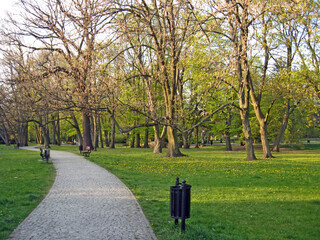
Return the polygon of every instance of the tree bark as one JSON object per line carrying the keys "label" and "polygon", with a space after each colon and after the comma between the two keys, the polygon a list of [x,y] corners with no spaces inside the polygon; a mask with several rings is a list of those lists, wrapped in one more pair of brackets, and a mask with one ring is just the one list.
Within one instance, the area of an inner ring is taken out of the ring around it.
{"label": "tree bark", "polygon": [[263,152],[263,158],[273,158],[272,154],[270,149],[269,142],[267,135],[267,124],[266,119],[262,112],[260,105],[253,93],[251,91],[251,98],[254,108],[255,114],[259,123],[260,129],[261,141]]}
{"label": "tree bark", "polygon": [[231,116],[230,109],[228,109],[229,111],[228,118],[226,122],[227,127],[226,128],[225,134],[226,138],[226,151],[232,151],[231,138],[230,130],[231,124],[231,119],[232,121]]}
{"label": "tree bark", "polygon": [[100,142],[101,148],[104,148],[103,138],[102,129],[101,120],[101,116],[99,116],[98,121],[99,134],[100,138]]}
{"label": "tree bark", "polygon": [[138,148],[141,148],[140,143],[140,133],[137,133],[136,136],[136,146],[134,147]]}
{"label": "tree bark", "polygon": [[91,133],[91,129],[90,116],[87,110],[82,110],[83,130],[83,149],[86,149],[87,147],[91,147],[91,149],[93,148],[92,144]]}
{"label": "tree bark", "polygon": [[48,125],[47,116],[44,117],[44,122],[41,115],[39,118],[40,127],[42,132],[43,139],[43,143],[45,147],[49,146],[50,145],[49,132],[47,128],[48,128]]}
{"label": "tree bark", "polygon": [[133,133],[130,144],[130,148],[134,148],[135,139],[135,135]]}
{"label": "tree bark", "polygon": [[6,146],[9,146],[10,145],[9,136],[6,126],[3,124],[2,123],[2,127],[0,131],[0,136],[3,140]]}
{"label": "tree bark", "polygon": [[290,99],[288,99],[286,105],[285,111],[283,116],[282,123],[280,127],[279,132],[273,145],[273,151],[278,152],[280,151],[280,144],[286,130],[289,118],[291,112],[290,111]]}
{"label": "tree bark", "polygon": [[99,142],[99,136],[98,132],[99,134],[98,123],[98,118],[97,114],[94,114],[93,119],[92,117],[93,133],[93,145],[95,152],[99,146],[98,144]]}
{"label": "tree bark", "polygon": [[113,115],[111,117],[112,128],[111,133],[110,145],[110,149],[114,149],[115,147],[115,132],[116,124],[115,126],[114,112]]}
{"label": "tree bark", "polygon": [[53,145],[57,145],[57,130],[56,126],[55,117],[56,116],[52,115],[52,132],[53,130],[52,137],[52,143]]}
{"label": "tree bark", "polygon": [[195,136],[196,139],[195,148],[199,148],[199,142],[198,144],[199,140],[199,131],[198,127],[196,127]]}
{"label": "tree bark", "polygon": [[189,134],[185,132],[182,133],[183,147],[185,149],[189,149],[190,147],[188,136]]}
{"label": "tree bark", "polygon": [[145,131],[144,142],[143,148],[149,148],[148,140],[149,138],[149,129],[146,127]]}
{"label": "tree bark", "polygon": [[79,142],[79,145],[83,147],[84,146],[82,134],[77,120],[73,112],[71,112],[70,115],[73,122],[73,124],[71,124],[76,130]]}
{"label": "tree bark", "polygon": [[159,154],[162,153],[162,146],[161,142],[162,140],[160,136],[159,127],[159,125],[155,125],[154,127],[153,125],[154,133],[154,149],[153,153],[155,154]]}
{"label": "tree bark", "polygon": [[110,144],[109,134],[107,130],[104,131],[105,137],[105,142],[107,148],[108,146],[109,148]]}
{"label": "tree bark", "polygon": [[167,157],[174,157],[185,156],[185,155],[181,153],[179,148],[177,136],[176,132],[177,130],[171,126],[169,126],[167,127],[168,143],[168,150]]}
{"label": "tree bark", "polygon": [[57,118],[57,145],[60,146],[61,144],[61,134],[60,119],[60,115],[58,111]]}
{"label": "tree bark", "polygon": [[256,157],[254,151],[253,142],[251,132],[251,128],[249,120],[249,115],[248,111],[240,111],[240,114],[242,122],[242,127],[245,140],[245,145],[247,157],[245,158],[248,160],[256,160]]}

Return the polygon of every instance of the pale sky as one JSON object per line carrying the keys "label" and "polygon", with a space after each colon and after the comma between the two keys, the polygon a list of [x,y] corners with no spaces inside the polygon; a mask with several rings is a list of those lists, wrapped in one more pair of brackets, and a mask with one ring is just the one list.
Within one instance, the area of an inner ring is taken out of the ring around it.
{"label": "pale sky", "polygon": [[6,17],[6,13],[7,11],[12,12],[14,9],[14,5],[16,2],[16,0],[0,0],[0,18],[4,18]]}

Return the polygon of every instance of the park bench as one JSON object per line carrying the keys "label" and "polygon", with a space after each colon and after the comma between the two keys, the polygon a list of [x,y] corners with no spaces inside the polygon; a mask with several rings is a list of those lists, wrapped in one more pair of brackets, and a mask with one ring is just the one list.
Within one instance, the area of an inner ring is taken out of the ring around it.
{"label": "park bench", "polygon": [[80,152],[83,156],[88,157],[90,156],[91,151],[91,147],[89,146],[87,146],[85,150],[81,150],[79,147],[80,151]]}
{"label": "park bench", "polygon": [[48,163],[50,156],[50,150],[48,149],[42,150],[44,149],[40,148],[40,155],[42,158],[42,160],[44,160]]}

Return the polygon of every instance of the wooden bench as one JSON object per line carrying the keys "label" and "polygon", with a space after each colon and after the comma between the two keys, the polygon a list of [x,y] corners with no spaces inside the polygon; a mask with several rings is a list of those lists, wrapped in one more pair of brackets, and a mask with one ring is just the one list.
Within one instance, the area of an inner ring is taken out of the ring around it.
{"label": "wooden bench", "polygon": [[40,148],[40,155],[42,158],[42,160],[44,160],[48,163],[50,156],[50,150],[48,149],[42,150],[44,149]]}
{"label": "wooden bench", "polygon": [[91,151],[91,147],[89,146],[87,146],[85,150],[81,150],[80,152],[83,156],[88,157],[90,156]]}

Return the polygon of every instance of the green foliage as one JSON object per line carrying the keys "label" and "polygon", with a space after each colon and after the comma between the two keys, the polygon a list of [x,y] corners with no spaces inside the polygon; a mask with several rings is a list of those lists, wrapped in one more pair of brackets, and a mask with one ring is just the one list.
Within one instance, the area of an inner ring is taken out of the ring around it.
{"label": "green foliage", "polygon": [[55,172],[52,164],[48,164],[41,160],[38,152],[20,150],[0,145],[0,239],[6,239],[9,235],[28,215],[40,202],[45,196],[52,184],[55,176]]}
{"label": "green foliage", "polygon": [[[106,168],[118,176],[133,192],[139,201],[159,240],[166,239],[295,239],[316,239],[320,233],[320,189],[319,185],[320,175],[320,155],[319,145],[314,145],[307,151],[301,151],[291,150],[284,153],[275,154],[276,159],[249,162],[243,161],[245,154],[239,151],[225,152],[223,146],[208,147],[197,149],[183,150],[189,157],[175,158],[166,158],[161,155],[153,155],[151,149],[136,149],[122,148],[93,152],[90,156],[90,160]],[[181,234],[179,229],[169,217],[169,186],[174,185],[177,176],[191,184],[191,218],[186,221],[186,234]],[[258,151],[258,155],[263,154]]]}

